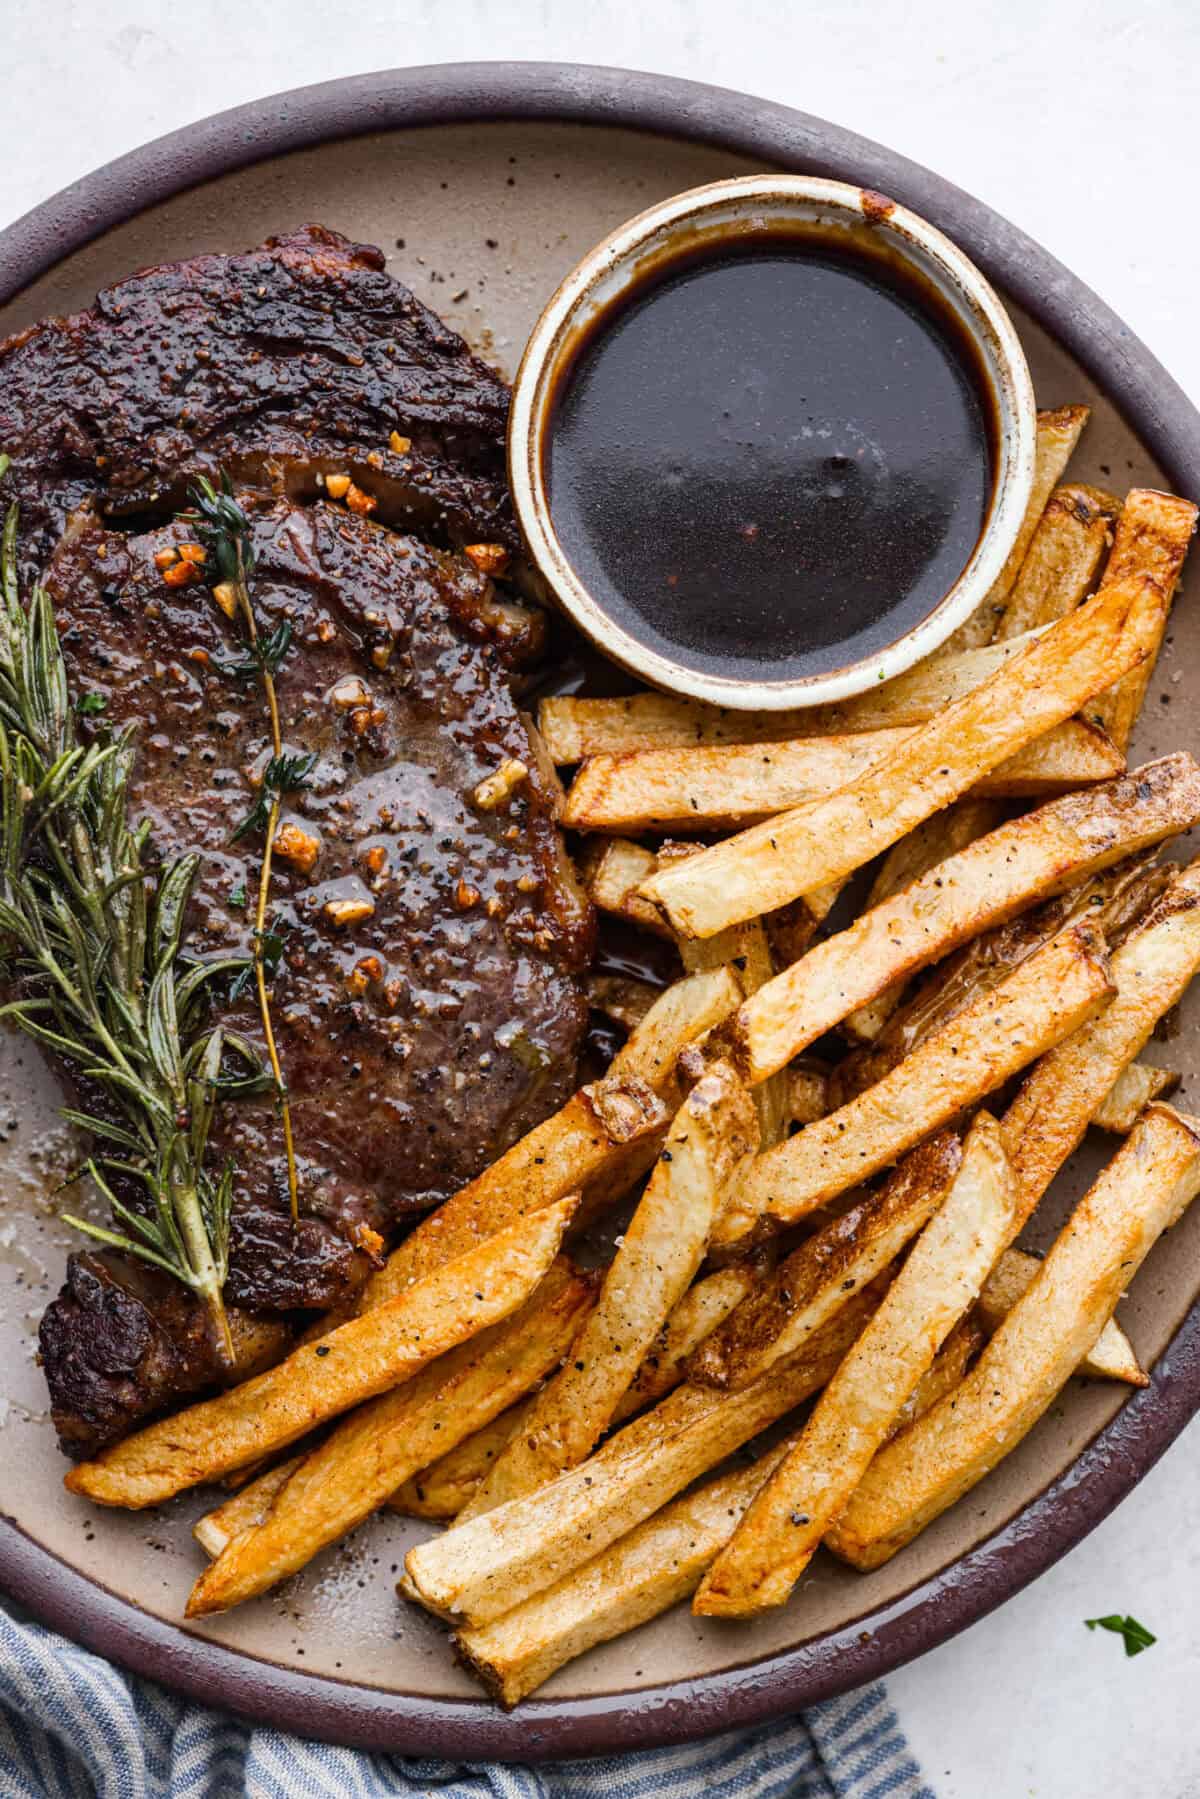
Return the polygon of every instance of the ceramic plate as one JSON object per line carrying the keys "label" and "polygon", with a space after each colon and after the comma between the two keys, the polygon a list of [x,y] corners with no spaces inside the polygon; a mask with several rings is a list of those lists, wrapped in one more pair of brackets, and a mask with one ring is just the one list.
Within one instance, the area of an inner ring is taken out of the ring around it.
{"label": "ceramic plate", "polygon": [[[960,1629],[1025,1584],[1089,1530],[1138,1481],[1200,1403],[1200,1206],[1153,1252],[1120,1315],[1154,1381],[1142,1394],[1078,1380],[1004,1466],[882,1570],[864,1578],[819,1557],[789,1607],[750,1627],[698,1621],[682,1608],[567,1667],[511,1718],[489,1704],[454,1662],[442,1627],[395,1598],[394,1579],[404,1551],[424,1527],[380,1516],[277,1593],[227,1616],[185,1628],[179,1617],[199,1560],[189,1529],[205,1502],[189,1496],[147,1516],[98,1512],[67,1496],[34,1353],[37,1317],[58,1286],[69,1241],[46,1196],[67,1151],[52,1082],[26,1043],[0,1042],[0,1141],[6,1210],[0,1228],[0,1353],[8,1373],[0,1436],[0,1580],[11,1594],[78,1641],[204,1700],[307,1735],[413,1752],[528,1760],[679,1740],[795,1708],[877,1676]],[[1086,399],[1094,413],[1071,475],[1120,490],[1142,483],[1200,494],[1200,417],[1157,363],[1093,294],[1005,221],[934,175],[819,120],[742,96],[664,78],[566,66],[489,64],[387,72],[283,95],[188,128],[90,176],[0,235],[0,332],[88,303],[98,287],[142,265],[205,251],[238,249],[310,220],[384,247],[390,268],[510,376],[540,304],[566,270],[610,227],[674,190],[770,167],[822,174],[884,191],[930,218],[970,253],[1011,303],[1043,406]],[[1182,597],[1136,741],[1137,760],[1190,743],[1200,626]],[[1182,1103],[1200,1105],[1200,1000],[1192,999],[1173,1038],[1149,1054],[1186,1072]],[[1054,1190],[1057,1214],[1101,1162],[1103,1146],[1089,1144]]]}

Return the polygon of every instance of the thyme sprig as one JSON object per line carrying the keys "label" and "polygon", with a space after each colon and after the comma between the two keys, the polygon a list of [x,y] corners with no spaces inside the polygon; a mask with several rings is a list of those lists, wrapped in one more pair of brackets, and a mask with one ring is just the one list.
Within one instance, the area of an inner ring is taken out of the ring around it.
{"label": "thyme sprig", "polygon": [[[253,1046],[221,1029],[204,1029],[204,989],[237,962],[229,958],[188,965],[180,951],[185,913],[200,861],[191,854],[154,871],[147,864],[148,823],[129,826],[128,793],[135,752],[131,727],[80,743],[51,602],[41,586],[21,605],[16,570],[17,510],[9,510],[0,547],[0,930],[8,941],[9,975],[18,981],[21,996],[0,1007],[0,1015],[66,1059],[84,1083],[105,1095],[103,1112],[67,1108],[65,1115],[102,1145],[71,1178],[90,1173],[124,1232],[66,1215],[71,1225],[172,1275],[200,1295],[211,1315],[220,1352],[232,1363],[232,1342],[221,1292],[227,1271],[232,1164],[214,1174],[205,1164],[215,1105],[223,1093],[257,1084],[222,1074],[227,1051],[258,1069]],[[127,1204],[113,1186],[113,1176],[137,1182],[145,1192],[145,1208]]]}
{"label": "thyme sprig", "polygon": [[283,793],[303,783],[316,757],[284,757],[275,682],[275,678],[292,639],[288,624],[260,634],[249,587],[256,563],[249,519],[235,498],[228,476],[222,473],[219,489],[202,476],[192,490],[194,513],[187,515],[244,624],[247,654],[227,669],[238,677],[256,671],[261,681],[270,720],[272,751],[256,805],[235,832],[235,838],[261,826],[265,834],[258,889],[253,940],[253,964],[261,1020],[283,1131],[292,1222],[298,1222],[298,1178],[288,1091],[276,1043],[271,1014],[267,954],[267,923],[273,852]]}

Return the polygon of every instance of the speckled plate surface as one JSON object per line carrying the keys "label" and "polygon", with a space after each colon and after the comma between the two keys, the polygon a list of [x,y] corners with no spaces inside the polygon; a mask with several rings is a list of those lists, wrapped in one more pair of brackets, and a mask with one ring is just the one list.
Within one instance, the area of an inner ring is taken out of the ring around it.
{"label": "speckled plate surface", "polygon": [[[77,1640],[206,1701],[312,1736],[398,1750],[528,1760],[674,1741],[792,1709],[874,1677],[962,1628],[1038,1574],[1121,1500],[1200,1404],[1200,1206],[1154,1251],[1119,1314],[1154,1380],[1143,1394],[1075,1380],[1013,1458],[885,1568],[864,1578],[819,1557],[788,1608],[749,1628],[698,1620],[681,1609],[568,1667],[511,1718],[490,1705],[453,1661],[443,1628],[396,1600],[392,1584],[404,1550],[424,1527],[380,1516],[280,1591],[227,1617],[185,1627],[179,1618],[200,1557],[189,1530],[204,1501],[187,1497],[145,1516],[97,1512],[66,1495],[34,1351],[36,1320],[59,1281],[69,1241],[46,1195],[69,1152],[51,1080],[27,1045],[0,1041],[0,1346],[7,1375],[0,1415],[0,1586]],[[191,127],[92,175],[0,234],[0,332],[88,302],[98,287],[140,265],[207,250],[240,248],[309,220],[383,246],[390,268],[510,375],[540,303],[575,259],[612,225],[668,193],[724,176],[775,167],[828,175],[889,192],[954,236],[1010,300],[1043,405],[1086,399],[1095,411],[1071,473],[1118,489],[1148,482],[1200,496],[1200,417],[1161,368],[1096,297],[1006,222],[932,174],[819,120],[738,95],[653,76],[561,66],[488,64],[388,72],[283,95]],[[1136,759],[1195,743],[1193,692],[1200,626],[1183,594],[1135,744]],[[1190,1000],[1174,1038],[1149,1054],[1186,1072],[1182,1103],[1200,1105],[1200,1001]],[[1039,1227],[1043,1235],[1102,1160],[1105,1145],[1089,1143],[1057,1186]]]}

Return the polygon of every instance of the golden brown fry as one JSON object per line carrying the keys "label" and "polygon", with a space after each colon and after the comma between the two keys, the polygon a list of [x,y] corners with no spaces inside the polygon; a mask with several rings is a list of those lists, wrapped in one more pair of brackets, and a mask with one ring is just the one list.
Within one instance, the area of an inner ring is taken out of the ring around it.
{"label": "golden brown fry", "polygon": [[738,1528],[701,1583],[692,1607],[698,1615],[747,1616],[785,1602],[828,1528],[837,1519],[945,1340],[977,1295],[1011,1225],[1016,1205],[1015,1185],[995,1119],[981,1111],[964,1143],[962,1164],[947,1194],[924,1229],[879,1307],[825,1389],[793,1449],[755,1499]]}
{"label": "golden brown fry", "polygon": [[809,1347],[743,1391],[728,1395],[686,1385],[624,1427],[585,1462],[528,1497],[509,1502],[409,1551],[400,1590],[441,1616],[475,1625],[487,1623],[575,1570],[647,1518],[687,1486],[808,1397],[828,1380],[880,1296],[874,1289],[855,1296]]}
{"label": "golden brown fry", "polygon": [[884,1077],[919,1045],[984,992],[997,986],[1019,963],[1070,924],[1087,918],[1111,941],[1116,941],[1144,914],[1172,882],[1172,870],[1156,863],[1156,852],[1152,850],[1128,858],[972,940],[933,969],[889,1021],[874,1044],[862,1046],[839,1062],[830,1077],[830,1109],[835,1109]]}
{"label": "golden brown fry", "polygon": [[388,1508],[401,1514],[441,1521],[453,1520],[468,1502],[532,1407],[533,1401],[530,1397],[513,1406],[486,1425],[473,1432],[453,1449],[408,1479],[387,1502]]}
{"label": "golden brown fry", "polygon": [[268,1372],[146,1428],[71,1470],[64,1480],[69,1490],[104,1504],[140,1508],[157,1503],[200,1482],[210,1480],[291,1443],[323,1421],[414,1376],[433,1359],[509,1315],[523,1303],[549,1269],[579,1199],[571,1195],[477,1246],[392,1300],[340,1326],[314,1344],[304,1345]]}
{"label": "golden brown fry", "polygon": [[911,1152],[881,1187],[799,1245],[774,1272],[756,1284],[724,1323],[702,1342],[688,1364],[692,1380],[724,1389],[740,1387],[765,1372],[778,1359],[797,1350],[845,1304],[847,1297],[877,1277],[924,1227],[954,1183],[962,1163],[962,1145],[956,1135],[947,1132],[931,1138]]}
{"label": "golden brown fry", "polygon": [[999,643],[1050,623],[1080,604],[1091,590],[1121,508],[1118,499],[1103,490],[1078,484],[1059,486],[1051,496],[1029,546],[1018,577],[991,640]]}
{"label": "golden brown fry", "polygon": [[695,1084],[675,1118],[657,1164],[604,1276],[600,1297],[567,1362],[538,1395],[532,1413],[498,1459],[462,1515],[467,1519],[533,1491],[585,1458],[601,1436],[675,1306],[681,1301],[702,1262],[722,1189],[758,1146],[757,1118],[750,1095],[727,1064],[717,1064]]}
{"label": "golden brown fry", "polygon": [[[864,910],[868,913],[910,886],[933,868],[997,828],[1004,821],[1004,810],[998,801],[969,795],[909,832],[885,854],[875,875]],[[853,1043],[873,1042],[902,1000],[908,982],[902,979],[886,987],[871,1000],[853,1010],[842,1021],[839,1029]]]}
{"label": "golden brown fry", "polygon": [[1092,1117],[1122,1069],[1142,1051],[1158,1019],[1179,999],[1200,966],[1200,864],[1199,860],[1177,875],[1149,913],[1131,929],[1112,955],[1109,967],[1116,994],[1104,1011],[1055,1048],[1030,1071],[1001,1120],[1001,1128],[1022,1196],[1021,1222],[1028,1218],[1062,1165],[1079,1144]]}
{"label": "golden brown fry", "polygon": [[[977,1307],[978,1316],[989,1334],[994,1334],[1013,1307],[1032,1283],[1041,1266],[1041,1258],[1009,1247],[1000,1257],[984,1285]],[[1114,1379],[1136,1387],[1150,1384],[1129,1340],[1114,1318],[1110,1318],[1077,1369],[1079,1374],[1095,1378]]]}
{"label": "golden brown fry", "polygon": [[[852,736],[799,738],[781,743],[632,752],[616,757],[595,757],[583,765],[568,795],[565,823],[579,830],[713,832],[736,829],[823,798],[902,748],[908,729],[868,731]],[[1123,770],[1124,759],[1102,730],[1082,719],[1069,719],[974,783],[979,795],[1029,797],[1108,779]],[[637,895],[623,902],[628,913]]]}
{"label": "golden brown fry", "polygon": [[460,1630],[455,1639],[459,1653],[497,1699],[510,1708],[544,1683],[554,1671],[598,1644],[610,1640],[661,1614],[693,1591],[709,1563],[729,1537],[753,1496],[787,1451],[792,1439],[785,1439],[747,1467],[735,1469],[672,1502],[580,1568],[488,1625]]}
{"label": "golden brown fry", "polygon": [[1127,1134],[1134,1126],[1145,1107],[1154,1100],[1168,1097],[1179,1085],[1182,1077],[1179,1072],[1136,1061],[1123,1069],[1090,1120],[1096,1127],[1115,1134]]}
{"label": "golden brown fry", "polygon": [[500,1414],[549,1372],[567,1352],[593,1300],[594,1285],[561,1260],[519,1311],[472,1342],[460,1345],[392,1392],[380,1396],[343,1419],[326,1440],[302,1460],[278,1490],[263,1521],[235,1536],[195,1584],[186,1610],[189,1617],[228,1609],[261,1593],[305,1565],[322,1548],[346,1534],[386,1500],[402,1482],[449,1445]]}
{"label": "golden brown fry", "polygon": [[803,709],[761,712],[728,710],[695,700],[650,691],[617,699],[556,698],[543,702],[543,719],[550,724],[549,740],[556,746],[556,760],[564,763],[625,756],[629,752],[689,749],[727,745],[773,744],[795,739],[863,733],[924,723],[978,686],[1028,645],[1010,640],[1001,646],[988,645],[959,655],[930,657],[892,679],[847,700]]}
{"label": "golden brown fry", "polygon": [[1200,1186],[1200,1126],[1156,1102],[1069,1218],[1032,1284],[1007,1317],[971,1373],[951,1395],[878,1454],[827,1541],[839,1556],[862,1568],[878,1567],[996,1466],[1038,1421],[1094,1342],[1120,1296],[1160,1233],[1174,1222]]}
{"label": "golden brown fry", "polygon": [[873,1087],[757,1159],[731,1189],[712,1236],[713,1245],[727,1246],[744,1238],[762,1222],[775,1225],[792,1222],[899,1159],[909,1149],[995,1089],[1074,1030],[1100,1008],[1112,993],[1102,937],[1086,921],[1073,925],[1017,966],[999,986],[980,995]]}
{"label": "golden brown fry", "polygon": [[1146,489],[1134,489],[1126,499],[1101,589],[1140,575],[1150,576],[1158,586],[1161,601],[1149,655],[1111,689],[1102,695],[1092,711],[1121,750],[1126,748],[1139,714],[1165,632],[1175,589],[1197,522],[1197,507],[1188,500]]}
{"label": "golden brown fry", "polygon": [[1034,481],[1021,526],[1002,572],[982,604],[934,655],[948,654],[991,642],[998,621],[1024,563],[1035,532],[1053,491],[1061,478],[1089,416],[1089,407],[1076,405],[1038,412]]}
{"label": "golden brown fry", "polygon": [[953,1330],[899,1413],[890,1434],[895,1435],[922,1416],[960,1383],[970,1363],[980,1351],[987,1339],[985,1331],[973,1313],[968,1313]]}
{"label": "golden brown fry", "polygon": [[585,847],[580,863],[580,875],[585,891],[597,908],[671,941],[675,935],[659,910],[639,895],[638,888],[657,868],[655,853],[626,838],[592,839]]}
{"label": "golden brown fry", "polygon": [[753,827],[649,878],[640,891],[666,910],[676,931],[708,937],[731,923],[792,901],[798,894],[845,877],[972,786],[1021,747],[1066,718],[1083,703],[1132,668],[1148,653],[1160,610],[1159,590],[1146,578],[1110,587],[1053,625],[993,677],[905,740],[901,750],[828,798]]}
{"label": "golden brown fry", "polygon": [[261,1524],[268,1515],[275,1498],[305,1457],[301,1454],[275,1464],[243,1486],[226,1502],[196,1522],[192,1534],[209,1555],[215,1558],[223,1552],[233,1538]]}
{"label": "golden brown fry", "polygon": [[960,947],[964,942],[1010,919],[1038,899],[1054,894],[1200,821],[1200,769],[1191,756],[1181,752],[1092,791],[1055,800],[973,842],[821,944],[746,1000],[735,1024],[738,1059],[752,1081],[766,1077],[838,1023],[850,1009]]}
{"label": "golden brown fry", "polygon": [[786,1072],[788,1086],[787,1125],[802,1127],[824,1116],[830,1108],[830,1066],[816,1057],[798,1057]]}
{"label": "golden brown fry", "polygon": [[[630,1184],[649,1162],[630,1161],[627,1145],[613,1142],[601,1127],[590,1104],[578,1093],[557,1113],[530,1132],[473,1181],[429,1215],[391,1255],[385,1267],[366,1285],[363,1306],[378,1305],[494,1233],[582,1186],[588,1203],[597,1187],[611,1178],[618,1192],[626,1175]],[[672,1083],[679,1052],[730,1016],[743,994],[733,972],[723,969],[687,977],[665,990],[609,1068],[608,1083],[619,1083],[625,1074],[674,1099]],[[648,1158],[656,1154],[663,1131],[655,1131],[648,1139]]]}
{"label": "golden brown fry", "polygon": [[[613,1422],[618,1424],[671,1391],[684,1377],[685,1360],[709,1332],[722,1322],[760,1277],[760,1269],[750,1260],[713,1273],[695,1284],[676,1305],[615,1412]],[[529,1400],[513,1407],[405,1483],[392,1502],[393,1508],[405,1514],[442,1520],[456,1517],[469,1502],[502,1450],[528,1417],[534,1402]]]}

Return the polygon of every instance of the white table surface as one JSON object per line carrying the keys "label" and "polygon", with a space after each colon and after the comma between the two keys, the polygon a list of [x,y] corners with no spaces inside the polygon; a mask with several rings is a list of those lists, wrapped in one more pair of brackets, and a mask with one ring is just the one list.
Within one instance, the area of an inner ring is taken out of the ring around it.
{"label": "white table surface", "polygon": [[[1023,226],[1106,298],[1193,395],[1200,395],[1200,231],[1197,220],[1200,5],[1181,0],[1009,0],[1002,6],[953,0],[810,0],[440,0],[294,0],[278,8],[231,0],[2,2],[4,52],[0,60],[0,222],[9,220],[98,164],[174,127],[272,91],[373,68],[470,58],[562,59],[646,68],[736,87],[809,110],[874,137],[947,175]],[[964,1634],[891,1678],[892,1696],[938,1799],[1194,1799],[1200,1792],[1200,1429],[1192,1428],[1110,1520],[1040,1581]],[[1130,1610],[1159,1636],[1154,1649],[1128,1662],[1117,1637],[1083,1629],[1083,1618]]]}

